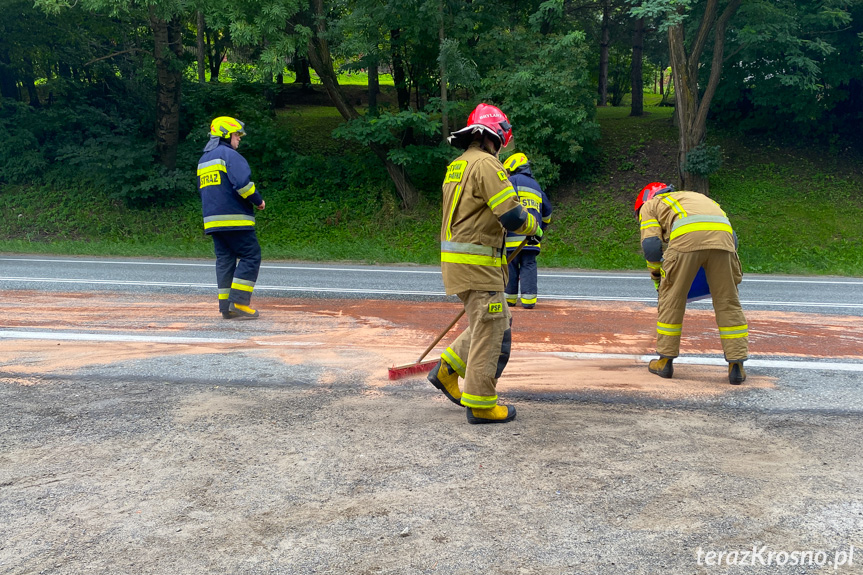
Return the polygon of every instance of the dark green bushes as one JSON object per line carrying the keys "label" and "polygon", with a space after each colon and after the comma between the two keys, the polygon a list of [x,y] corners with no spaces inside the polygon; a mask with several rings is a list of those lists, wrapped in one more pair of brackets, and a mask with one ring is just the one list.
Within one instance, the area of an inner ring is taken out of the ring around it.
{"label": "dark green bushes", "polygon": [[274,115],[262,89],[251,84],[203,85],[189,83],[185,88],[184,104],[181,111],[181,141],[178,148],[177,170],[168,170],[156,160],[151,115],[141,112],[140,93],[117,91],[114,98],[105,98],[93,88],[71,89],[51,105],[39,109],[6,99],[0,109],[0,139],[5,143],[0,150],[0,185],[51,184],[68,188],[74,193],[98,189],[108,197],[130,206],[167,205],[196,197],[195,166],[206,141],[210,119],[219,115],[231,115],[242,119],[253,136],[244,141],[243,152],[257,168],[255,176],[267,180],[279,180],[284,170],[281,164],[291,160],[290,131],[274,123]]}

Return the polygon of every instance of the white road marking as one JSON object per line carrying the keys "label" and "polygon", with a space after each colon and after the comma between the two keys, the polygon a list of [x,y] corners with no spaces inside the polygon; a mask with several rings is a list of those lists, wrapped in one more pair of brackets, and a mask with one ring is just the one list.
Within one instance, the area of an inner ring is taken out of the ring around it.
{"label": "white road marking", "polygon": [[[0,278],[0,282],[5,281],[14,281],[38,283],[60,283],[134,286],[180,287],[199,288],[210,290],[216,290],[216,284],[173,282],[152,282],[117,280],[104,280],[61,278],[42,278],[10,277],[8,278]],[[296,286],[268,286],[257,284],[254,291],[292,291],[312,293],[316,292],[339,293],[357,293],[395,295],[445,296],[445,292],[385,290],[362,288],[339,288]]]}
{"label": "white road marking", "polygon": [[48,340],[118,342],[161,343],[172,344],[190,344],[213,343],[235,344],[246,343],[244,339],[210,338],[171,336],[133,335],[106,334],[52,331],[45,332],[4,330],[0,330],[0,339],[27,339]]}
{"label": "white road marking", "polygon": [[[259,345],[309,346],[318,344],[313,342],[274,342],[270,340],[262,342],[251,340],[224,338],[211,338],[167,336],[109,334],[53,331],[28,331],[0,330],[0,339],[20,339],[113,342],[157,343],[174,344],[208,344],[213,343],[234,344],[249,343]],[[863,372],[863,363],[798,360],[748,359],[745,365],[749,367],[760,367],[776,369],[800,369],[807,370]],[[578,360],[595,360],[599,359],[630,360],[646,364],[656,355],[590,353],[570,352],[530,352],[536,355],[545,355]],[[675,358],[675,365],[711,365],[724,366],[728,363],[721,358],[691,355]]]}
{"label": "white road marking", "polygon": [[[121,280],[109,280],[64,278],[0,277],[0,282],[47,283],[160,287],[180,287],[213,290],[217,289],[215,284],[178,282],[156,282]],[[434,297],[446,296],[444,291],[391,290],[362,288],[339,288],[308,286],[268,286],[259,284],[255,286],[255,292],[266,291],[341,293],[385,295],[408,295]],[[770,301],[740,300],[743,307],[764,306],[832,308],[855,309],[863,309],[863,303],[813,302],[791,301]],[[591,295],[587,296],[549,294],[542,297],[548,300],[644,302],[648,303],[656,302],[656,297],[596,296]],[[701,305],[711,305],[709,300],[705,300]],[[695,301],[689,305],[700,303]]]}
{"label": "white road marking", "polygon": [[[113,265],[152,266],[197,267],[214,267],[214,263],[139,261],[103,260],[29,258],[0,258],[0,261],[45,263],[59,263]],[[321,267],[262,264],[261,269],[295,270],[337,272],[390,273],[401,274],[408,273],[441,275],[441,271],[436,269],[406,269],[362,267]],[[863,285],[863,280],[848,279],[770,278],[754,278],[744,277],[743,282],[762,283],[786,283],[809,284],[842,285]],[[552,272],[546,273],[540,272],[537,277],[544,278],[632,280],[645,281],[647,277],[646,273],[634,275],[593,274],[577,272],[570,273]]]}
{"label": "white road marking", "polygon": [[[824,361],[798,360],[749,359],[745,363],[745,367],[760,367],[776,369],[790,369],[863,372],[863,362],[859,363]],[[609,359],[632,360],[642,363],[647,363],[652,359],[656,359],[657,355],[613,354],[566,352],[540,352],[540,354],[548,355],[570,359]],[[695,355],[677,357],[674,361],[675,365],[707,365],[726,366],[727,362],[723,358],[707,357],[700,357]]]}

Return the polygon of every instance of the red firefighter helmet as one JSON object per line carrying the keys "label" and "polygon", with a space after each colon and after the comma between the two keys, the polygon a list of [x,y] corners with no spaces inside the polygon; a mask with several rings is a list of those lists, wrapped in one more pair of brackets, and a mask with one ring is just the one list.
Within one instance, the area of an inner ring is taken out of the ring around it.
{"label": "red firefighter helmet", "polygon": [[636,199],[634,209],[636,213],[638,213],[643,204],[657,195],[661,193],[674,192],[674,186],[659,182],[652,182],[641,189]]}
{"label": "red firefighter helmet", "polygon": [[471,113],[468,118],[466,127],[451,134],[447,141],[451,144],[465,149],[471,140],[469,136],[479,131],[487,132],[497,138],[502,148],[508,145],[512,138],[512,127],[506,115],[496,106],[480,103]]}

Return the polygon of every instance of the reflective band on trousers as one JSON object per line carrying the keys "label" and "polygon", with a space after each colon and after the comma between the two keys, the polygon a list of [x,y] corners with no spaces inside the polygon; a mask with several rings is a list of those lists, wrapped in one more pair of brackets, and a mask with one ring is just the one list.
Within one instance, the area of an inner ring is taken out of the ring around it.
{"label": "reflective band on trousers", "polygon": [[725,327],[719,327],[720,337],[722,339],[733,339],[737,338],[748,337],[748,324],[744,325]]}
{"label": "reflective band on trousers", "polygon": [[670,239],[673,239],[683,234],[695,231],[703,231],[707,230],[714,231],[727,231],[730,235],[733,231],[729,220],[723,216],[715,216],[703,215],[701,216],[691,216],[678,218],[673,224]]}
{"label": "reflective band on trousers", "polygon": [[246,280],[239,278],[233,278],[232,283],[231,289],[249,292],[253,291],[255,285],[255,281]]}
{"label": "reflective band on trousers", "polygon": [[500,266],[502,261],[501,256],[501,252],[499,249],[476,244],[445,241],[441,241],[441,261],[443,262],[487,266]]}
{"label": "reflective band on trousers", "polygon": [[657,322],[657,332],[660,334],[673,337],[675,336],[680,337],[682,330],[682,324],[669,324]]}
{"label": "reflective band on trousers", "polygon": [[464,378],[466,370],[466,363],[453,351],[451,347],[448,347],[442,355],[442,359],[460,376]]}
{"label": "reflective band on trousers", "polygon": [[494,408],[497,404],[498,395],[490,396],[478,396],[465,393],[462,393],[461,400],[462,405],[473,408],[482,409],[489,409]]}

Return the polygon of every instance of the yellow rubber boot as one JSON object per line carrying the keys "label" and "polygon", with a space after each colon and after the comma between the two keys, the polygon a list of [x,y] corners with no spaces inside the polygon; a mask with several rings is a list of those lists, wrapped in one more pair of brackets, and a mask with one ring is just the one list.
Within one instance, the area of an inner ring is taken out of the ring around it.
{"label": "yellow rubber boot", "polygon": [[505,423],[516,419],[516,408],[512,406],[501,405],[497,405],[493,408],[486,409],[466,408],[467,419],[470,424]]}
{"label": "yellow rubber boot", "polygon": [[238,319],[257,319],[259,315],[258,311],[248,306],[231,302],[229,305],[229,312],[232,312],[237,315],[235,317]]}
{"label": "yellow rubber boot", "polygon": [[457,405],[462,406],[460,400],[462,395],[458,385],[459,374],[453,370],[447,362],[440,360],[428,375],[427,379],[451,401]]}
{"label": "yellow rubber boot", "polygon": [[661,357],[650,361],[648,367],[649,371],[663,378],[672,378],[673,374],[673,365],[672,363],[674,358],[670,357],[660,356]]}
{"label": "yellow rubber boot", "polygon": [[746,377],[746,373],[741,360],[736,362],[729,362],[728,376],[730,384],[735,385],[739,385],[745,381]]}

